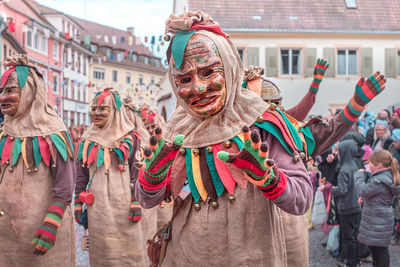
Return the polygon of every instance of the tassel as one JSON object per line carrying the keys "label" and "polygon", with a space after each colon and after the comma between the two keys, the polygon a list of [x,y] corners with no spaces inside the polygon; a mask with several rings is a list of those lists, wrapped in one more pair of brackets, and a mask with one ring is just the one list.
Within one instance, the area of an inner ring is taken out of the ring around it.
{"label": "tassel", "polygon": [[25,138],[24,137],[22,143],[22,147],[21,151],[23,160],[27,169],[29,169],[29,165],[27,159],[26,147],[27,139]]}
{"label": "tassel", "polygon": [[42,158],[42,156],[40,152],[39,143],[38,137],[34,137],[32,140],[33,152],[36,167],[38,168],[41,160]]}
{"label": "tassel", "polygon": [[109,148],[105,147],[104,148],[104,162],[106,171],[108,171],[110,167],[111,163],[110,151]]}
{"label": "tassel", "polygon": [[[42,157],[44,162],[47,166],[50,166],[50,157],[51,159],[50,149],[48,144],[43,138],[39,136],[38,138],[40,151]],[[38,162],[37,165],[38,166],[39,166]],[[35,159],[36,161],[38,160],[36,159]]]}
{"label": "tassel", "polygon": [[51,134],[49,135],[53,144],[58,151],[61,155],[64,161],[65,163],[67,159],[67,150],[65,140],[62,138],[57,134]]}
{"label": "tassel", "polygon": [[12,166],[15,166],[16,162],[17,163],[19,156],[21,152],[21,147],[22,143],[20,138],[15,138],[14,147],[13,146],[12,157]]}

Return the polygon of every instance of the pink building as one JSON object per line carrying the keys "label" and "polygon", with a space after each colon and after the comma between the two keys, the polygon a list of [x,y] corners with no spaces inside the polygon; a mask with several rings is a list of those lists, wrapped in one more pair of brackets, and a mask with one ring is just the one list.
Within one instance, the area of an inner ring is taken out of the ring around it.
{"label": "pink building", "polygon": [[[14,27],[14,32],[10,32],[26,51],[30,60],[41,72],[47,85],[48,101],[56,110],[60,115],[61,109],[62,91],[61,82],[63,78],[62,67],[62,51],[65,40],[59,33],[40,13],[34,6],[32,0],[15,0],[0,4],[0,12],[6,16],[9,22],[11,17]],[[2,63],[5,59],[1,58]],[[9,26],[8,31],[11,31]]]}

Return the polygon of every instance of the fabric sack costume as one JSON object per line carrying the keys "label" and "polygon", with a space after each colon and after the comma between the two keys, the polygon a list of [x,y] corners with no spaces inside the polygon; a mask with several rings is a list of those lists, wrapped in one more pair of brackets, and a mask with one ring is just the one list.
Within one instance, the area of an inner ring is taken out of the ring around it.
{"label": "fabric sack costume", "polygon": [[[46,87],[41,74],[28,62],[27,55],[16,55],[8,58],[6,64],[9,68],[2,77],[2,90],[0,94],[0,100],[1,104],[7,104],[3,97],[13,90],[19,90],[20,100],[16,113],[12,115],[5,114],[5,121],[0,133],[1,176],[0,181],[0,237],[1,241],[0,266],[75,266],[75,227],[73,214],[70,207],[75,179],[72,141],[61,119],[47,102]],[[18,80],[18,87],[9,87],[9,82]]]}
{"label": "fabric sack costume", "polygon": [[77,182],[75,192],[76,196],[91,195],[93,204],[84,204],[85,198],[79,197],[75,200],[76,206],[87,206],[88,225],[90,244],[90,266],[145,266],[148,262],[145,252],[146,241],[156,230],[156,214],[154,209],[143,211],[132,194],[138,171],[132,164],[137,160],[136,155],[140,147],[140,136],[135,130],[135,126],[129,119],[117,91],[110,89],[105,89],[96,95],[91,104],[92,110],[107,104],[110,109],[108,120],[102,128],[97,127],[93,121],[87,131],[83,134],[77,157]]}

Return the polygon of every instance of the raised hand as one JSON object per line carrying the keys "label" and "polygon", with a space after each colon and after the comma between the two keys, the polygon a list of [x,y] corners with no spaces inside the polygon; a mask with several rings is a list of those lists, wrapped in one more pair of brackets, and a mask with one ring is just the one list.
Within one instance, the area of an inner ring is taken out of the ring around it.
{"label": "raised hand", "polygon": [[170,168],[170,167],[175,159],[178,152],[183,143],[184,137],[183,135],[177,135],[174,140],[172,145],[166,144],[162,135],[162,131],[159,127],[155,129],[155,135],[150,137],[150,142],[149,146],[146,146],[144,150],[144,161],[135,163],[135,167],[142,171],[139,175],[139,181],[142,186],[146,189],[152,190],[152,185],[159,184],[164,181]]}
{"label": "raised hand", "polygon": [[251,132],[247,126],[243,126],[242,130],[244,138],[244,145],[241,151],[236,154],[231,154],[225,151],[220,151],[217,155],[220,160],[231,163],[246,173],[246,176],[249,181],[259,187],[265,187],[275,180],[274,161],[268,158],[268,146],[267,142],[261,143],[260,136],[256,130]]}
{"label": "raised hand", "polygon": [[315,92],[317,92],[319,88],[319,86],[322,80],[329,65],[326,60],[322,58],[321,60],[319,57],[314,67],[314,76],[313,81],[309,89]]}
{"label": "raised hand", "polygon": [[353,96],[350,100],[346,107],[342,110],[341,115],[344,121],[352,125],[358,118],[364,109],[367,104],[380,93],[385,89],[386,78],[378,71],[377,71],[366,80],[363,76],[357,83],[355,92]]}

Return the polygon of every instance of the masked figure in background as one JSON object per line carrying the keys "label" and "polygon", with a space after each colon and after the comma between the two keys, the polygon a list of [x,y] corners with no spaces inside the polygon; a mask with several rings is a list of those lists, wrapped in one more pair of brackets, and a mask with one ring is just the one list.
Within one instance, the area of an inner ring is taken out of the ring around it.
{"label": "masked figure in background", "polygon": [[148,263],[145,254],[145,246],[147,238],[156,230],[156,224],[150,221],[156,220],[155,210],[143,212],[140,206],[132,194],[137,177],[137,169],[132,165],[136,160],[140,146],[140,136],[136,131],[134,123],[130,121],[120,98],[116,90],[108,88],[96,94],[91,103],[90,112],[92,123],[88,129],[83,135],[77,158],[77,180],[75,192],[77,197],[75,201],[76,217],[81,218],[82,205],[87,207],[87,214],[90,245],[90,266],[144,266]]}
{"label": "masked figure in background", "polygon": [[47,102],[46,87],[41,74],[28,61],[27,55],[22,54],[7,58],[6,64],[9,68],[2,77],[0,96],[1,109],[5,116],[5,121],[0,133],[1,176],[0,181],[0,266],[75,266],[75,228],[73,214],[70,207],[75,180],[72,141],[61,119]]}

